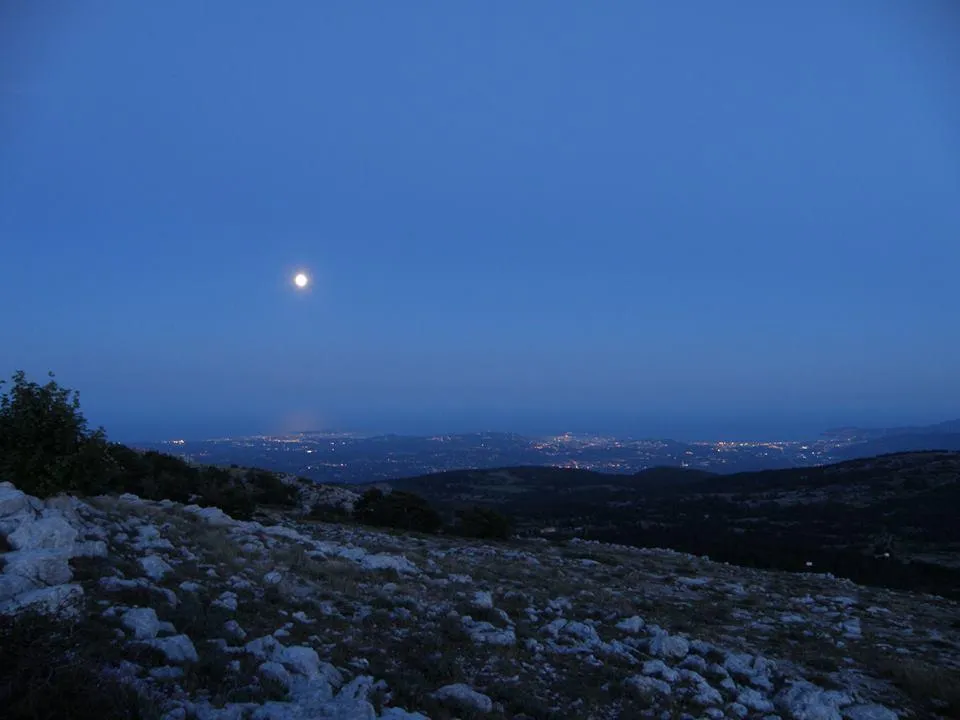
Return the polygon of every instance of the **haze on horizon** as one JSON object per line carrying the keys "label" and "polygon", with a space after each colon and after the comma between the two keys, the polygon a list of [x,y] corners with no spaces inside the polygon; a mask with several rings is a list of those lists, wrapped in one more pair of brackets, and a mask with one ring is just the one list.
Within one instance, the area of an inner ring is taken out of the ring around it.
{"label": "haze on horizon", "polygon": [[[106,1],[91,5],[4,3],[0,22],[0,377],[22,368],[39,380],[49,370],[80,393],[86,415],[116,439],[212,436],[323,427],[405,432],[499,430],[529,433],[594,430],[683,439],[812,437],[829,426],[927,424],[960,416],[960,337],[956,328],[956,270],[960,263],[960,10],[948,0],[720,4],[530,2],[522,4],[164,3]],[[301,292],[291,282],[298,271],[311,279]]]}

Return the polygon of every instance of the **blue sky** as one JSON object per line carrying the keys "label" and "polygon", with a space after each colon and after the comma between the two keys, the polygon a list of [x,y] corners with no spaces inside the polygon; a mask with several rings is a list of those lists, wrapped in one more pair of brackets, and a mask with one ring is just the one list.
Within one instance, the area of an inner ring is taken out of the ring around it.
{"label": "blue sky", "polygon": [[[828,424],[926,422],[960,416],[960,295],[960,46],[960,12],[952,2],[818,1],[801,3],[511,2],[100,2],[92,4],[5,2],[0,18],[0,372],[54,370],[64,384],[79,389],[88,416],[119,439],[209,435],[326,426],[408,432],[489,428],[520,431],[599,430],[682,437],[766,437],[813,434]],[[299,267],[312,273],[311,292],[295,293],[289,280]]]}

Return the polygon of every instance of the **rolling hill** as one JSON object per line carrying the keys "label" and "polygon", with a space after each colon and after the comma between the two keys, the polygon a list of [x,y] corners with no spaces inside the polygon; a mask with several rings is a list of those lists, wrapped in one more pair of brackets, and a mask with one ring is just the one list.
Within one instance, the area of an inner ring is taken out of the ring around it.
{"label": "rolling hill", "polygon": [[854,460],[827,466],[720,475],[675,468],[659,468],[632,475],[612,475],[560,468],[510,468],[442,473],[394,481],[392,487],[418,493],[440,508],[450,509],[472,505],[492,507],[512,517],[519,534],[592,539],[627,545],[666,547],[743,565],[799,571],[831,572],[863,582],[960,597],[960,525],[955,520],[960,504],[960,452],[914,452]]}

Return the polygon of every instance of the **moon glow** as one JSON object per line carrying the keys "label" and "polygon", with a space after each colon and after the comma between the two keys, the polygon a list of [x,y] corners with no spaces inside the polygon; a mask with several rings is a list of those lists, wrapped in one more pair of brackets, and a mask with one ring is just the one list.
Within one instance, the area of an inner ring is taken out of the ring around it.
{"label": "moon glow", "polygon": [[293,279],[294,284],[297,288],[302,289],[306,288],[309,283],[309,278],[306,274],[301,272],[295,275]]}

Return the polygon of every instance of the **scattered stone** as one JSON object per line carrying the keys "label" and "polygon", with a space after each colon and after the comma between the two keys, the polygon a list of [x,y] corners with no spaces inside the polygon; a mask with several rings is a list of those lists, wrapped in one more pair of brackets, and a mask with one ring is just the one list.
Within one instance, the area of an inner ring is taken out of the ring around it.
{"label": "scattered stone", "polygon": [[643,629],[645,624],[643,619],[640,617],[635,615],[617,623],[616,627],[621,630],[634,634],[638,633]]}
{"label": "scattered stone", "polygon": [[224,591],[217,599],[213,601],[212,605],[221,607],[231,611],[236,611],[238,607],[238,599],[236,593],[231,591]]}
{"label": "scattered stone", "polygon": [[625,681],[627,685],[643,696],[653,695],[667,695],[671,694],[672,688],[667,682],[643,675],[635,675],[630,677]]}
{"label": "scattered stone", "polygon": [[[486,609],[492,609],[494,606],[492,595],[489,591],[475,591],[472,603],[475,607]],[[451,688],[455,686],[447,686]]]}
{"label": "scattered stone", "polygon": [[151,668],[148,673],[150,677],[156,680],[174,680],[183,677],[184,673],[182,668],[174,666],[161,666],[159,667]]}
{"label": "scattered stone", "polygon": [[677,636],[672,636],[663,631],[659,631],[650,639],[649,652],[652,656],[680,660],[687,656],[689,649],[689,642],[684,638]]}
{"label": "scattered stone", "polygon": [[140,564],[147,576],[155,581],[162,580],[165,575],[173,569],[170,565],[157,555],[149,555],[140,559]]}
{"label": "scattered stone", "polygon": [[277,683],[283,687],[289,690],[293,683],[293,679],[289,671],[280,663],[273,661],[268,661],[261,664],[258,669],[259,673],[263,676]]}
{"label": "scattered stone", "polygon": [[445,686],[436,691],[433,695],[436,699],[464,708],[485,713],[493,711],[493,703],[490,697],[474,690],[465,684],[459,683]]}
{"label": "scattered stone", "polygon": [[777,695],[774,702],[779,710],[795,720],[842,720],[841,708],[852,704],[853,700],[849,695],[835,690],[825,690],[805,680],[793,682]]}
{"label": "scattered stone", "polygon": [[668,682],[673,683],[677,682],[680,678],[680,674],[675,670],[669,667],[660,660],[651,660],[643,663],[642,669],[642,673],[647,676],[656,676]]}
{"label": "scattered stone", "polygon": [[233,619],[226,621],[224,629],[232,639],[241,640],[246,639],[247,634],[237,621]]}
{"label": "scattered stone", "polygon": [[154,609],[150,608],[133,608],[126,611],[121,618],[121,624],[133,633],[135,639],[142,640],[155,638],[160,630],[160,622]]}
{"label": "scattered stone", "polygon": [[152,639],[148,644],[164,653],[170,663],[197,662],[199,657],[192,641],[187,635],[182,634],[169,637]]}

